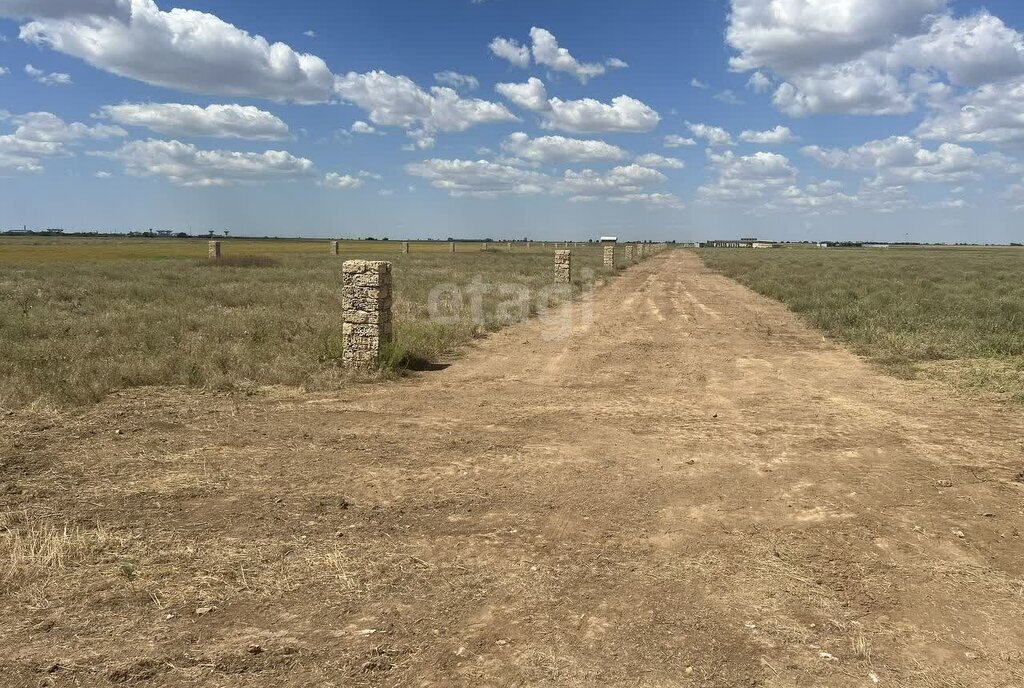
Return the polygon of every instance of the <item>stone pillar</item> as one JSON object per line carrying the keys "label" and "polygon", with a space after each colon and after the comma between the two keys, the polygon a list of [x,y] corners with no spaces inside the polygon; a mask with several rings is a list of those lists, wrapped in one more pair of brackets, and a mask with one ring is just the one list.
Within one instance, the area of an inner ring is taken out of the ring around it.
{"label": "stone pillar", "polygon": [[456,246],[455,242],[450,242],[450,253],[455,253],[456,251]]}
{"label": "stone pillar", "polygon": [[330,251],[331,255],[339,255],[339,241],[333,239],[330,243]]}
{"label": "stone pillar", "polygon": [[624,260],[627,265],[632,264],[634,257],[634,245],[626,245],[624,248]]}
{"label": "stone pillar", "polygon": [[571,282],[571,250],[557,250],[555,253],[555,282],[561,284],[567,284]]}
{"label": "stone pillar", "polygon": [[526,248],[529,249],[531,248],[531,243],[532,242],[528,241],[526,243]]}
{"label": "stone pillar", "polygon": [[391,310],[392,300],[392,263],[384,261],[351,260],[343,263],[343,291],[342,296],[343,318],[343,343],[342,362],[345,367],[367,371],[375,369],[378,365],[381,348],[391,340],[392,330]]}
{"label": "stone pillar", "polygon": [[508,242],[508,250],[511,252],[513,248],[513,246],[512,242]]}
{"label": "stone pillar", "polygon": [[481,250],[484,252],[488,251],[488,244],[485,242],[481,244]]}
{"label": "stone pillar", "polygon": [[603,243],[603,267],[610,269],[615,269],[615,244],[610,242]]}
{"label": "stone pillar", "polygon": [[221,255],[221,241],[208,241],[208,258],[212,260],[220,259]]}
{"label": "stone pillar", "polygon": [[402,242],[401,251],[401,253],[405,254],[409,254],[410,246],[409,242]]}

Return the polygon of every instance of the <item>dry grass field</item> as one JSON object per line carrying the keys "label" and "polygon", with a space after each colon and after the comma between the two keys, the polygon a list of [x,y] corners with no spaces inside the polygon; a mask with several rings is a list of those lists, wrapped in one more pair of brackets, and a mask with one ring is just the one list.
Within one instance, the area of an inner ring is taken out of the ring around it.
{"label": "dry grass field", "polygon": [[[384,364],[393,371],[451,354],[459,345],[526,315],[509,304],[509,294],[494,289],[483,294],[483,323],[470,318],[469,297],[448,322],[441,324],[428,319],[427,297],[434,286],[448,282],[464,289],[475,280],[494,285],[523,285],[533,293],[553,280],[553,246],[495,243],[485,252],[480,243],[459,243],[453,256],[446,242],[412,242],[410,254],[401,254],[401,241],[342,241],[340,257],[330,255],[327,241],[222,239],[224,260],[215,264],[206,259],[207,240],[156,239],[28,238],[0,238],[0,409],[31,404],[77,404],[94,402],[113,390],[150,385],[183,385],[221,390],[267,385],[288,385],[320,390],[337,387],[345,378],[336,363],[340,355],[340,262],[347,258],[394,260],[396,280],[396,340]],[[581,272],[588,267],[601,276],[599,247],[581,246],[574,251],[574,290],[587,288]],[[543,305],[531,301],[529,313]]]}
{"label": "dry grass field", "polygon": [[890,372],[902,377],[938,377],[961,390],[1024,403],[1024,248],[968,248],[823,249],[794,247],[767,251],[732,249],[704,249],[700,254],[706,265],[769,297],[781,301],[808,322]]}
{"label": "dry grass field", "polygon": [[[123,389],[85,406],[28,406],[0,413],[0,686],[207,688],[453,686],[764,688],[1007,688],[1024,685],[1024,510],[1023,419],[1016,405],[966,400],[940,384],[888,376],[801,321],[781,305],[703,267],[692,252],[669,251],[626,271],[586,299],[474,341],[448,369],[318,392],[277,385],[243,395],[187,386]],[[238,268],[209,268],[173,258],[190,281],[211,274],[224,281]],[[568,317],[574,325],[565,337],[544,337],[549,326]],[[330,259],[310,255],[311,274],[336,272]],[[279,268],[246,272],[250,289]]]}

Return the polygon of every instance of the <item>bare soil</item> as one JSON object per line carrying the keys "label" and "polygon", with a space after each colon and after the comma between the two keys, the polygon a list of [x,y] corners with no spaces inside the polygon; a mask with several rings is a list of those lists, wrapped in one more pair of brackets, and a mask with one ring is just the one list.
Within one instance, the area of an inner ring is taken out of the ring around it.
{"label": "bare soil", "polygon": [[963,400],[938,384],[891,379],[799,322],[787,309],[705,269],[694,255],[673,250],[632,268],[585,302],[566,307],[578,317],[592,307],[593,322],[580,318],[569,337],[550,340],[551,316],[508,329],[482,341],[448,369],[401,382],[355,386],[339,396],[270,388],[248,397],[165,389],[134,390],[76,412],[19,411],[0,419],[0,510],[5,516],[0,567],[0,685],[283,686],[1024,686],[1024,421],[1018,408]]}

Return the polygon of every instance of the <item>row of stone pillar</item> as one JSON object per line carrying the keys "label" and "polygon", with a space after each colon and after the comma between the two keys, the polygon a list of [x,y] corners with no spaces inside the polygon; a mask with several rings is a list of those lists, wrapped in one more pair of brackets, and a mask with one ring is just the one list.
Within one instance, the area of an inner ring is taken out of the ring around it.
{"label": "row of stone pillar", "polygon": [[[344,366],[355,369],[371,370],[377,366],[383,348],[392,338],[392,262],[382,261],[350,260],[343,263],[343,346],[342,361]],[[558,284],[570,284],[572,273],[572,250],[559,250],[554,252],[554,281]],[[665,248],[665,244],[638,244],[625,246],[625,255],[628,262],[638,261]],[[610,255],[611,267],[615,267],[615,244],[606,244],[604,250],[606,266]]]}
{"label": "row of stone pillar", "polygon": [[[623,246],[624,261],[627,266],[665,249],[667,245],[663,243],[642,243],[638,244],[627,244]],[[617,244],[610,242],[603,242],[603,267],[614,270],[619,267],[617,259]]]}
{"label": "row of stone pillar", "polygon": [[[657,244],[630,244],[624,245],[624,259],[627,265],[638,261],[647,256],[662,250],[667,246],[662,243]],[[610,243],[603,243],[603,266],[609,269],[617,268],[616,255],[616,244]],[[208,257],[213,261],[221,258],[221,241],[210,240],[208,244]],[[330,255],[340,255],[340,241],[332,240],[330,244]],[[410,253],[410,242],[401,242],[401,253],[406,254]],[[450,253],[456,253],[456,242],[449,242]],[[482,246],[482,250],[487,251],[489,245],[485,242]],[[559,252],[569,254],[569,250],[556,252],[556,263]],[[569,246],[571,242],[562,242],[564,246]],[[510,251],[513,244],[508,244]],[[557,246],[560,242],[552,242]]]}
{"label": "row of stone pillar", "polygon": [[[343,345],[342,364],[349,368],[371,370],[378,365],[381,351],[392,338],[392,262],[382,261],[350,260],[343,263],[342,272]],[[554,253],[554,282],[561,284],[571,284],[572,264],[572,251],[559,250]],[[629,264],[664,248],[663,244],[625,245],[625,260]],[[615,244],[604,244],[604,266],[615,270]],[[221,256],[221,241],[209,241],[208,254],[210,260],[219,260]],[[339,255],[339,241],[332,241],[330,247],[332,255]],[[403,242],[402,253],[408,253],[408,242]],[[451,251],[455,250],[452,242]]]}

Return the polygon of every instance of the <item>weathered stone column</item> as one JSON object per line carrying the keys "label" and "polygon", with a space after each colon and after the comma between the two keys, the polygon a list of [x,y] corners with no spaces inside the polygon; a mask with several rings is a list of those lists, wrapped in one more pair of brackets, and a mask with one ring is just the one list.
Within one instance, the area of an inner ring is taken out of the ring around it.
{"label": "weathered stone column", "polygon": [[401,253],[406,254],[410,253],[409,252],[410,246],[409,242],[402,242],[401,251]]}
{"label": "weathered stone column", "polygon": [[352,260],[343,262],[343,346],[342,361],[345,366],[354,369],[371,370],[377,367],[382,346],[390,342],[392,334],[392,262]]}
{"label": "weathered stone column", "polygon": [[208,241],[208,258],[212,260],[220,259],[221,255],[221,241]]}
{"label": "weathered stone column", "polygon": [[615,244],[607,241],[603,246],[603,264],[604,268],[615,269]]}
{"label": "weathered stone column", "polygon": [[339,241],[333,239],[330,243],[330,251],[331,255],[339,255]]}
{"label": "weathered stone column", "polygon": [[634,245],[626,245],[624,248],[624,260],[627,266],[633,263],[634,257]]}
{"label": "weathered stone column", "polygon": [[555,283],[566,284],[571,282],[571,250],[557,250],[555,253]]}
{"label": "weathered stone column", "polygon": [[513,250],[513,246],[512,242],[508,242],[508,250],[511,252]]}
{"label": "weathered stone column", "polygon": [[455,253],[456,251],[456,246],[455,242],[450,242],[450,253]]}

